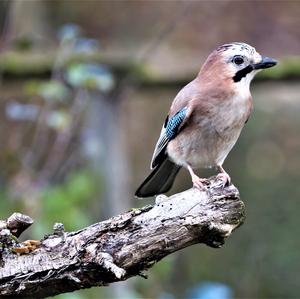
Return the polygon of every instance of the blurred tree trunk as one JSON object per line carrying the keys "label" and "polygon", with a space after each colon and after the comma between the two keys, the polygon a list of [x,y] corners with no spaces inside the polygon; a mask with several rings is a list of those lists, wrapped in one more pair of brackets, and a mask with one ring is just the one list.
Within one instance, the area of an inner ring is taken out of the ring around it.
{"label": "blurred tree trunk", "polygon": [[23,37],[35,39],[37,38],[41,38],[45,39],[49,33],[49,22],[47,5],[46,1],[33,0],[27,1],[22,1],[14,0],[10,2],[10,13],[9,28],[10,40],[13,39]]}
{"label": "blurred tree trunk", "polygon": [[[130,209],[128,176],[130,172],[127,154],[126,140],[124,140],[121,105],[122,105],[122,99],[116,99],[96,92],[90,94],[90,102],[86,116],[85,133],[87,138],[86,142],[90,144],[93,149],[91,149],[92,153],[90,156],[91,160],[91,164],[96,174],[102,176],[104,181],[104,195],[99,202],[98,210],[94,212],[98,220],[100,214],[102,218],[107,218]],[[89,146],[88,144],[83,146]]]}

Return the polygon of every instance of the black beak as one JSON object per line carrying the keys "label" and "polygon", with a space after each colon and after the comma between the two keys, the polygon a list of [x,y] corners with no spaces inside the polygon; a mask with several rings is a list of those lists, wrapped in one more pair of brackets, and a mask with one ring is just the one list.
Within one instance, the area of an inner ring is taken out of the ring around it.
{"label": "black beak", "polygon": [[272,67],[276,65],[277,63],[278,62],[274,59],[264,56],[262,56],[262,58],[261,62],[257,63],[252,65],[255,70],[264,69]]}

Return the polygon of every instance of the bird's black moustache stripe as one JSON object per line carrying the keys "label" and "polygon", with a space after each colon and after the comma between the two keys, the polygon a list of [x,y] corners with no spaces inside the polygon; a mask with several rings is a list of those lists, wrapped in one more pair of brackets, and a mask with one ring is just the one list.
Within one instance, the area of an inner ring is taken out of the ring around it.
{"label": "bird's black moustache stripe", "polygon": [[233,78],[234,83],[235,82],[238,82],[249,73],[254,69],[252,65],[248,65],[248,66],[238,71]]}

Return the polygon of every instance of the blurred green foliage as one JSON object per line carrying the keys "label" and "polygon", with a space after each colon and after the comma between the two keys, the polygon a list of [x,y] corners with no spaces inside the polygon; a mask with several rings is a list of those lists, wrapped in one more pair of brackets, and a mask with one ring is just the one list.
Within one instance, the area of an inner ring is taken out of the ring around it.
{"label": "blurred green foliage", "polygon": [[70,92],[68,88],[61,82],[57,80],[42,81],[30,80],[25,84],[24,91],[28,96],[38,95],[42,98],[47,101],[53,101],[64,102],[65,100],[70,98]]}
{"label": "blurred green foliage", "polygon": [[[90,170],[86,169],[82,169],[71,173],[66,177],[64,181],[57,184],[53,184],[41,190],[41,192],[38,196],[38,201],[37,205],[31,213],[27,212],[34,218],[35,222],[31,229],[34,238],[40,239],[44,235],[50,232],[55,222],[63,222],[66,230],[71,231],[82,228],[91,224],[91,217],[89,208],[93,201],[97,201],[99,195],[102,191],[101,179]],[[11,213],[18,211],[23,212],[27,210],[27,204],[23,200],[23,198],[16,198],[12,200],[11,196],[4,187],[0,192],[1,199],[0,204],[1,217],[2,219],[6,217]],[[34,211],[38,207],[38,214]]]}
{"label": "blurred green foliage", "polygon": [[41,198],[42,214],[38,216],[41,218],[41,225],[43,226],[44,232],[52,226],[54,222],[59,222],[63,221],[66,230],[70,231],[79,229],[90,224],[90,218],[87,203],[91,201],[95,197],[101,187],[97,181],[94,174],[90,171],[82,170],[70,174],[63,183],[47,187],[42,193]]}
{"label": "blurred green foliage", "polygon": [[111,91],[115,85],[114,78],[108,68],[102,65],[92,64],[72,64],[67,70],[66,74],[66,78],[69,84],[73,86],[78,88],[95,89],[105,92]]}

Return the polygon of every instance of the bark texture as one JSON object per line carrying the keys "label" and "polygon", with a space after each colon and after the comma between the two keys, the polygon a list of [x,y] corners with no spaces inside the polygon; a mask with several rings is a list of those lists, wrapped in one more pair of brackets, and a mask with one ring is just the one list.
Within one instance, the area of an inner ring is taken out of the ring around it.
{"label": "bark texture", "polygon": [[63,232],[62,225],[56,224],[54,234],[45,236],[37,248],[26,254],[15,254],[11,247],[18,246],[4,222],[0,228],[0,297],[27,298],[40,298],[89,287],[106,285],[113,282],[124,280],[136,275],[144,276],[143,272],[167,255],[188,246],[198,243],[203,243],[212,247],[221,247],[226,237],[244,221],[244,203],[240,200],[238,191],[233,185],[223,188],[215,177],[210,179],[207,191],[200,191],[196,189],[191,189],[169,197],[161,195],[156,198],[156,204],[139,209],[134,209],[128,212],[75,232]]}

